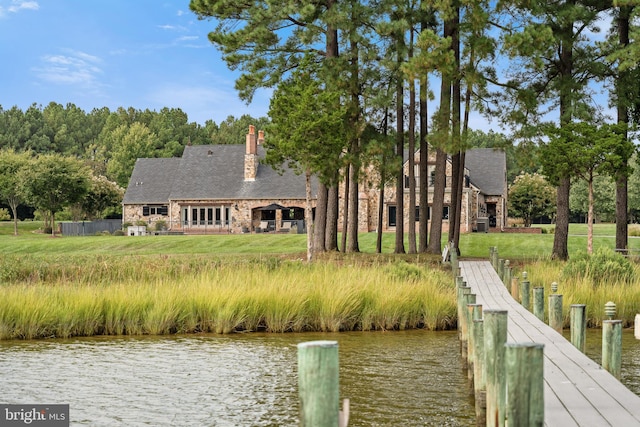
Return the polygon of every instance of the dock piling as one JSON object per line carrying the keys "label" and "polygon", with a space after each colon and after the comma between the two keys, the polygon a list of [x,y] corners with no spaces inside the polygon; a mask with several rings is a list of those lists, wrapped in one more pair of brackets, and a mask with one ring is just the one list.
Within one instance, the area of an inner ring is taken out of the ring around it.
{"label": "dock piling", "polygon": [[543,344],[529,343],[507,343],[505,357],[506,365],[506,378],[508,393],[506,406],[507,410],[506,417],[510,426],[534,427],[532,426],[544,426],[544,386],[543,363]]}
{"label": "dock piling", "polygon": [[523,279],[520,284],[520,288],[521,292],[520,299],[522,305],[528,310],[530,310],[530,282],[526,271],[521,274]]}
{"label": "dock piling", "polygon": [[473,364],[474,379],[473,383],[475,400],[476,426],[480,427],[486,427],[486,393],[484,343],[484,319],[477,319],[473,321],[472,329],[474,352],[474,366]]}
{"label": "dock piling", "polygon": [[339,405],[339,376],[338,345],[337,341],[311,341],[298,344],[298,379],[300,406],[300,425],[304,427],[335,427],[339,425],[340,416]]}
{"label": "dock piling", "polygon": [[484,310],[484,358],[486,393],[486,413],[487,427],[504,427],[505,423],[506,387],[505,364],[505,345],[507,338],[507,328],[508,314],[507,310]]}
{"label": "dock piling", "polygon": [[553,294],[549,296],[549,326],[558,332],[562,334],[563,326],[563,296],[559,294]]}
{"label": "dock piling", "polygon": [[586,304],[572,304],[570,314],[570,324],[571,340],[572,344],[582,352],[585,353],[586,333]]}
{"label": "dock piling", "polygon": [[533,290],[533,312],[535,316],[539,319],[544,322],[545,318],[544,311],[544,287],[534,287]]}
{"label": "dock piling", "polygon": [[621,371],[622,332],[622,320],[612,320],[616,313],[616,304],[610,301],[605,304],[605,314],[610,318],[603,321],[602,330],[602,367],[618,379],[620,379]]}

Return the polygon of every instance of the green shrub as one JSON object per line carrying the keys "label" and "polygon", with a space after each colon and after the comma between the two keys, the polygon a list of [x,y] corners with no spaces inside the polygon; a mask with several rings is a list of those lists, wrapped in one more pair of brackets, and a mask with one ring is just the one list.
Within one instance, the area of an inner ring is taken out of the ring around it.
{"label": "green shrub", "polygon": [[628,231],[629,236],[639,237],[640,235],[640,225],[635,224],[629,226]]}
{"label": "green shrub", "polygon": [[423,269],[416,265],[407,263],[399,263],[390,264],[386,269],[387,272],[392,278],[404,281],[413,282],[417,282],[422,279],[424,273]]}
{"label": "green shrub", "polygon": [[113,236],[124,236],[125,234],[124,230],[123,230],[119,229],[121,230],[116,230],[113,232]]}
{"label": "green shrub", "polygon": [[581,253],[571,258],[564,268],[562,273],[564,278],[573,277],[579,277],[590,278],[593,282],[595,286],[599,286],[602,282],[609,283],[621,282],[628,283],[633,280],[634,272],[633,266],[628,259],[608,248],[599,248],[592,254]]}
{"label": "green shrub", "polygon": [[12,219],[10,214],[9,213],[8,209],[4,208],[1,208],[0,211],[0,221],[8,221]]}
{"label": "green shrub", "polygon": [[155,225],[155,230],[158,231],[163,231],[167,229],[166,225],[166,221],[162,220],[157,220],[154,225]]}

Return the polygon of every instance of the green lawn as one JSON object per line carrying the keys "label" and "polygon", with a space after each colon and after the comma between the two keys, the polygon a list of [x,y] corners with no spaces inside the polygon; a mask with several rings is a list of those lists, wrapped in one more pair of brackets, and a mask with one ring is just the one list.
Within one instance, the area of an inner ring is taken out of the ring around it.
{"label": "green lawn", "polygon": [[[41,222],[25,221],[19,223],[19,236],[13,236],[13,224],[9,222],[0,222],[0,253],[5,254],[106,255],[151,255],[182,254],[227,256],[232,255],[248,255],[299,254],[304,257],[306,245],[306,235],[284,234],[257,234],[190,236],[146,236],[142,237],[116,236],[52,237],[38,232],[42,226]],[[544,258],[550,255],[553,243],[554,234],[478,233],[470,233],[461,235],[460,248],[463,257],[487,258],[489,246],[497,246],[501,257],[512,259],[533,259]],[[569,255],[586,251],[587,239],[587,228],[585,224],[570,224]],[[614,247],[615,224],[595,224],[594,229],[594,247]],[[360,250],[365,253],[375,254],[376,233],[364,233],[359,236]],[[392,254],[395,246],[395,234],[386,232],[383,236],[383,253]],[[630,236],[629,243],[630,248],[640,248],[640,239]],[[541,226],[548,229],[553,226]],[[446,233],[442,241],[446,241]]]}

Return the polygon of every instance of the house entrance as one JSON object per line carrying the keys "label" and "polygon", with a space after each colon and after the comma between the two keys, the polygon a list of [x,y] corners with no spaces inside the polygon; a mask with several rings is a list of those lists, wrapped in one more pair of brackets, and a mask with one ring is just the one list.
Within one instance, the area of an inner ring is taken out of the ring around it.
{"label": "house entrance", "polygon": [[497,212],[496,203],[488,203],[486,204],[487,210],[487,216],[489,219],[489,227],[497,227],[497,215],[496,217]]}

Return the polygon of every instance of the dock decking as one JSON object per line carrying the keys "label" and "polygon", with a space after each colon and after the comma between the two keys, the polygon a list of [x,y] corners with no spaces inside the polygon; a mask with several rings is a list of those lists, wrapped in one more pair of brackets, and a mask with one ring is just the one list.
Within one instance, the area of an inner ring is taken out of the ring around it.
{"label": "dock decking", "polygon": [[563,427],[580,426],[640,426],[640,397],[633,393],[608,372],[576,348],[560,334],[540,320],[519,303],[514,300],[489,261],[461,261],[459,264],[461,275],[476,296],[476,302],[482,305],[483,310],[492,309],[508,310],[507,342],[532,342],[544,344],[544,396],[545,426],[559,426]]}

